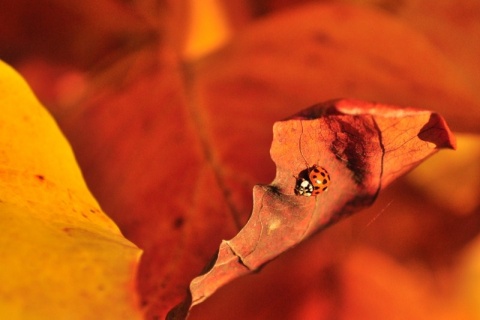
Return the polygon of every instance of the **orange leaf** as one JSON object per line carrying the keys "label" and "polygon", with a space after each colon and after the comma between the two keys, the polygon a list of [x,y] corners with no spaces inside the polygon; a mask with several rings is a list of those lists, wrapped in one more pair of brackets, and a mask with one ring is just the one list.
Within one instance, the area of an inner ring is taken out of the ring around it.
{"label": "orange leaf", "polygon": [[[200,93],[210,104],[228,106],[239,104],[262,110],[291,110],[292,105],[305,106],[329,99],[344,97],[386,102],[400,106],[417,105],[440,112],[448,121],[454,130],[467,130],[479,132],[480,115],[477,111],[479,107],[478,97],[468,80],[450,60],[422,35],[388,15],[361,7],[335,3],[311,3],[273,14],[252,24],[236,37],[230,46],[200,64],[197,80],[201,88]],[[471,36],[470,42],[475,42],[475,35]]]}
{"label": "orange leaf", "polygon": [[101,210],[85,184],[70,147],[51,117],[38,102],[24,81],[8,66],[0,61],[0,106],[3,114],[0,120],[0,238],[1,257],[0,288],[0,318],[5,319],[139,319],[141,315],[136,304],[135,277],[140,250],[122,236],[118,228]]}
{"label": "orange leaf", "polygon": [[[443,119],[437,114],[427,111],[376,104],[352,100],[341,100],[314,106],[289,119],[275,124],[271,155],[277,167],[276,179],[268,186],[255,186],[254,191],[254,206],[251,218],[243,229],[231,240],[222,242],[214,265],[207,273],[193,280],[190,286],[193,305],[200,303],[221,286],[235,278],[253,271],[311,235],[344,217],[373,203],[379,191],[400,176],[414,168],[420,162],[442,148],[455,148],[454,139]],[[304,197],[295,195],[294,190],[302,169],[307,169],[306,165],[318,164],[327,169],[332,179],[331,188],[315,197]]]}

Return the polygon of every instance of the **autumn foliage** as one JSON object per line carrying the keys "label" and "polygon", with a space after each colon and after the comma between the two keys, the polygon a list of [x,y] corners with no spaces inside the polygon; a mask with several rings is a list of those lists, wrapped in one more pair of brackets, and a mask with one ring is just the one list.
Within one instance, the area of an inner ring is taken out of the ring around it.
{"label": "autumn foliage", "polygon": [[[434,5],[426,1],[251,1],[33,1],[0,1],[0,95],[0,319],[165,319],[250,319],[475,319],[480,317],[478,283],[480,252],[479,232],[480,148],[476,134],[480,131],[479,61],[480,7],[474,0],[446,1]],[[299,196],[293,190],[315,164],[324,167],[332,178],[328,190],[314,197]]]}

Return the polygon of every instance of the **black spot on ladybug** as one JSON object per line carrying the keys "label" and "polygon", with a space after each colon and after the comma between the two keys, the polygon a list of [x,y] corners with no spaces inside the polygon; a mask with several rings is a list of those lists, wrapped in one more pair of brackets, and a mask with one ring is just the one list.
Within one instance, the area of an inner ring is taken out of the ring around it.
{"label": "black spot on ladybug", "polygon": [[44,181],[45,179],[46,178],[42,175],[36,175],[35,177],[40,181]]}

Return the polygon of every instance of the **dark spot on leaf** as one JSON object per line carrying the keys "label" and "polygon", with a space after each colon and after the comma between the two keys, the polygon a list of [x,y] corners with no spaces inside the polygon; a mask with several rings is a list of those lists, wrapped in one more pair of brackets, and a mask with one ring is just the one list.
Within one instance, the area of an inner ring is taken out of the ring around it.
{"label": "dark spot on leaf", "polygon": [[332,42],[332,39],[327,33],[323,32],[317,32],[313,35],[313,39],[317,44],[322,45],[326,45]]}
{"label": "dark spot on leaf", "polygon": [[173,224],[175,229],[179,229],[183,226],[185,221],[183,217],[177,217],[174,221],[174,223]]}
{"label": "dark spot on leaf", "polygon": [[375,5],[381,9],[386,11],[391,14],[397,14],[404,6],[405,8],[405,0],[392,0],[390,1],[380,1],[375,4]]}
{"label": "dark spot on leaf", "polygon": [[274,193],[272,194],[280,195],[281,193],[281,191],[279,187],[278,186],[270,185],[268,186],[267,186],[270,192]]}
{"label": "dark spot on leaf", "polygon": [[42,175],[36,175],[35,177],[40,181],[44,181],[45,179],[46,178]]}
{"label": "dark spot on leaf", "polygon": [[365,119],[357,118],[351,118],[347,121],[338,118],[334,124],[332,121],[332,131],[337,132],[337,138],[332,144],[331,149],[338,159],[345,163],[346,167],[353,173],[354,180],[358,185],[362,185],[366,177],[369,166],[367,154],[371,151],[372,147],[376,140],[378,141],[379,133],[376,129],[373,118],[370,122]]}

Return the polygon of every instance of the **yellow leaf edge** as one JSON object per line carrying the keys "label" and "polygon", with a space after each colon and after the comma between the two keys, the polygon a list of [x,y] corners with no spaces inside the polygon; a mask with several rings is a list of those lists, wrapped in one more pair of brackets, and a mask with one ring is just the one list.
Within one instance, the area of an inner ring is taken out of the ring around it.
{"label": "yellow leaf edge", "polygon": [[0,60],[0,252],[2,259],[0,278],[0,319],[23,319],[27,318],[44,319],[141,319],[136,288],[136,273],[142,251],[124,237],[113,221],[102,211],[86,185],[71,148],[55,121],[37,99],[23,78],[11,67]]}

